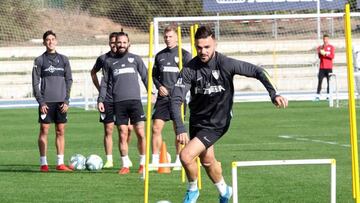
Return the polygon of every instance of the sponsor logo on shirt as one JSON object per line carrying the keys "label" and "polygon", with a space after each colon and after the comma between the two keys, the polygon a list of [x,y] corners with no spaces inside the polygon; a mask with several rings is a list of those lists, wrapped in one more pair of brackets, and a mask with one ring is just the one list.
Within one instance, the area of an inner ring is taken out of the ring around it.
{"label": "sponsor logo on shirt", "polygon": [[46,69],[44,71],[48,72],[53,73],[56,71],[64,71],[64,68],[57,68],[51,65]]}
{"label": "sponsor logo on shirt", "polygon": [[129,67],[128,68],[114,69],[113,74],[115,76],[122,74],[136,73],[134,69],[135,68]]}
{"label": "sponsor logo on shirt", "polygon": [[172,72],[176,73],[179,72],[179,68],[175,66],[164,66],[163,68],[163,72]]}
{"label": "sponsor logo on shirt", "polygon": [[209,95],[213,93],[218,93],[226,90],[225,89],[225,88],[220,85],[216,86],[210,86],[206,88],[198,87],[195,88],[195,94],[200,94]]}

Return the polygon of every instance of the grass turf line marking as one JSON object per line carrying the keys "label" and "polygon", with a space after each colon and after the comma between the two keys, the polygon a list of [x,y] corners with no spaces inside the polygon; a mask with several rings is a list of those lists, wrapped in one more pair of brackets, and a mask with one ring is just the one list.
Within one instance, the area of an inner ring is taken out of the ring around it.
{"label": "grass turf line marking", "polygon": [[292,139],[300,141],[308,141],[312,142],[328,144],[332,145],[336,145],[349,148],[351,146],[347,144],[340,144],[336,142],[331,141],[327,141],[315,139],[301,138],[295,137],[297,136],[287,135],[280,135],[277,137],[285,139]]}

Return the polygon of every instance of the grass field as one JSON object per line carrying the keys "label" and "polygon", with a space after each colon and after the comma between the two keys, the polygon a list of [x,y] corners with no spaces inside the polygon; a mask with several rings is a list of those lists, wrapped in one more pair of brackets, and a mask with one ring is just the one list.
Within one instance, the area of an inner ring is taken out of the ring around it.
{"label": "grass field", "polygon": [[[218,160],[222,162],[224,178],[231,185],[231,161],[295,159],[313,159],[334,158],[337,162],[337,202],[352,202],[351,175],[351,163],[349,141],[348,112],[347,108],[331,109],[326,102],[291,102],[288,109],[275,109],[270,102],[264,103],[238,103],[234,105],[234,117],[229,131],[215,146]],[[86,171],[69,173],[61,173],[54,171],[55,165],[54,127],[49,138],[48,160],[52,171],[46,174],[38,172],[39,168],[39,158],[37,144],[37,138],[39,127],[37,123],[37,109],[13,109],[0,111],[0,202],[144,202],[144,182],[136,172],[137,164],[132,170],[130,175],[118,176],[117,171],[120,166],[118,147],[114,146],[115,169],[90,172]],[[272,166],[240,168],[238,172],[239,192],[239,202],[330,202],[330,165],[305,165],[303,166]],[[85,111],[81,109],[72,108],[68,114],[69,120],[66,131],[66,146],[65,159],[69,159],[72,154],[79,153],[84,155],[97,154],[105,158],[102,141],[102,126],[98,121],[98,113],[94,111]],[[167,200],[174,203],[181,202],[186,189],[186,183],[181,183],[180,173],[162,174],[151,172],[149,202],[154,203],[160,200]],[[198,202],[202,203],[217,202],[217,191],[203,171],[203,185]],[[174,156],[173,140],[174,136],[168,123],[163,134],[167,143],[169,152]],[[135,135],[130,146],[130,156],[134,164],[138,162]],[[114,144],[118,141],[114,132]]]}

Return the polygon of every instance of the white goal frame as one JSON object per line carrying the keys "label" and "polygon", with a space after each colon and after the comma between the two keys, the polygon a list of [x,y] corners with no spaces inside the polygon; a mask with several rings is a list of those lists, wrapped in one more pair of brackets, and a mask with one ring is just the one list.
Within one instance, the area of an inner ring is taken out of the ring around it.
{"label": "white goal frame", "polygon": [[255,161],[248,161],[232,162],[232,176],[233,198],[233,203],[238,203],[238,195],[237,168],[240,167],[261,166],[289,165],[317,165],[330,164],[331,166],[331,176],[330,174],[331,181],[330,179],[331,186],[330,190],[331,198],[331,203],[335,203],[336,201],[336,160],[334,159],[304,159],[302,160],[277,160]]}

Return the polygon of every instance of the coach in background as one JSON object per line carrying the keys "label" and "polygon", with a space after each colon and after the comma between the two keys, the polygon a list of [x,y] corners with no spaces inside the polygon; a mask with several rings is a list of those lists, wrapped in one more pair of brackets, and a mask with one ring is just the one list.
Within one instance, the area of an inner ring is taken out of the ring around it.
{"label": "coach in background", "polygon": [[128,145],[127,141],[128,137],[128,123],[130,118],[130,123],[134,125],[134,129],[138,139],[138,143],[137,145],[140,156],[138,173],[142,173],[144,169],[145,159],[145,137],[144,126],[145,116],[141,102],[140,87],[138,80],[138,75],[140,75],[142,81],[147,89],[147,70],[145,64],[139,56],[128,52],[130,45],[129,37],[126,33],[120,32],[117,37],[117,56],[113,58],[109,58],[106,62],[104,68],[104,76],[101,85],[98,101],[98,108],[100,112],[105,112],[104,100],[106,96],[108,84],[112,86],[112,94],[116,119],[115,120],[115,124],[118,128],[120,143],[120,153],[123,166],[118,173],[121,174],[129,174],[132,163],[128,155]]}
{"label": "coach in background", "polygon": [[[107,92],[104,101],[105,112],[100,112],[100,120],[104,125],[104,147],[106,155],[106,162],[102,168],[113,168],[113,158],[112,154],[113,140],[112,138],[114,122],[114,108],[112,94],[112,89],[110,85],[108,85]],[[91,77],[94,85],[100,93],[100,85],[96,73],[103,69],[105,62],[110,58],[116,57],[117,52],[116,41],[118,32],[114,32],[109,35],[109,43],[110,51],[98,57],[91,71]],[[129,124],[129,130],[128,135],[129,138],[133,127]],[[128,142],[131,140],[128,138]]]}
{"label": "coach in background", "polygon": [[[173,120],[170,115],[170,104],[171,92],[177,80],[180,71],[178,66],[179,62],[177,40],[177,28],[174,26],[167,26],[164,31],[164,41],[167,47],[161,51],[156,55],[153,70],[153,80],[154,84],[158,90],[158,94],[156,102],[154,106],[154,112],[152,117],[153,121],[152,133],[152,164],[159,164],[159,153],[162,142],[162,131],[164,127],[166,121]],[[183,49],[182,50],[182,58],[183,64],[188,63],[192,58],[190,53]],[[179,157],[180,149],[180,145],[175,138],[176,154],[176,159],[175,163],[181,165]],[[173,170],[181,170],[181,167],[174,167]],[[186,105],[186,102],[183,104]]]}
{"label": "coach in background", "polygon": [[325,34],[324,36],[323,34],[323,44],[317,48],[318,58],[319,56],[320,61],[318,77],[317,95],[315,99],[317,101],[321,100],[320,99],[320,93],[321,91],[323,78],[326,77],[327,81],[327,94],[329,94],[329,83],[330,73],[332,73],[333,65],[333,60],[335,56],[335,47],[330,44],[329,43],[329,35]]}
{"label": "coach in background", "polygon": [[69,106],[70,92],[73,80],[69,61],[67,57],[56,52],[56,47],[57,43],[56,34],[50,30],[43,33],[43,44],[46,48],[46,52],[35,59],[32,74],[32,78],[33,92],[36,99],[39,104],[39,116],[38,120],[40,124],[40,131],[38,141],[38,145],[40,153],[40,171],[45,172],[49,171],[47,160],[47,148],[49,128],[51,123],[55,123],[57,158],[57,163],[56,170],[63,171],[72,171],[64,163],[65,133],[65,125],[67,121],[67,113]]}
{"label": "coach in background", "polygon": [[[288,103],[285,98],[277,94],[276,90],[265,70],[252,64],[227,57],[215,51],[216,45],[215,35],[212,29],[207,26],[202,26],[197,31],[195,35],[195,43],[197,51],[197,56],[190,61],[182,70],[172,93],[171,106],[176,128],[177,139],[182,144],[186,144],[180,154],[180,158],[188,179],[188,187],[183,203],[192,203],[196,202],[199,195],[197,183],[198,178],[196,158],[198,156],[209,177],[219,192],[219,199],[220,203],[224,203],[228,202],[232,195],[232,188],[226,184],[222,174],[222,167],[215,158],[214,145],[227,131],[230,125],[230,121],[232,116],[232,110],[234,89],[233,80],[234,75],[241,75],[258,79],[265,87],[269,93],[272,101],[277,107],[287,107]],[[191,94],[191,100],[189,104],[190,114],[189,126],[190,142],[180,114],[180,106],[184,102],[186,94],[189,89]]]}

